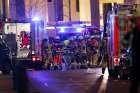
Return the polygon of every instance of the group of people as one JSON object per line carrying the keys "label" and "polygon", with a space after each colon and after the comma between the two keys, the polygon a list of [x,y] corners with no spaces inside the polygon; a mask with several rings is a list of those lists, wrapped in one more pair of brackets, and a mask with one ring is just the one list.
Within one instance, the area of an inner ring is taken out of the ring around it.
{"label": "group of people", "polygon": [[96,65],[97,63],[98,54],[99,46],[100,39],[98,38],[93,37],[87,38],[86,39],[81,36],[78,37],[74,39],[69,39],[63,40],[60,38],[54,38],[44,39],[42,42],[42,53],[43,61],[46,63],[47,69],[50,69],[51,65],[52,67],[56,66],[62,68],[62,67],[64,63],[67,69],[75,68],[75,69],[79,68],[83,65],[84,69],[85,68],[90,65]]}

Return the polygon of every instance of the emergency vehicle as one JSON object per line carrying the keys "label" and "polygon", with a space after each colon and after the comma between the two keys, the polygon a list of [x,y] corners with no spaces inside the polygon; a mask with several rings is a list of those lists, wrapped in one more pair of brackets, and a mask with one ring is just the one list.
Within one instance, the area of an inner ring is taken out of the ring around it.
{"label": "emergency vehicle", "polygon": [[41,42],[42,38],[39,38],[42,36],[40,36],[42,31],[41,30],[40,24],[35,25],[37,24],[34,21],[34,23],[31,21],[5,21],[7,22],[3,22],[3,34],[2,32],[3,37],[7,44],[10,49],[12,55],[13,63],[14,64],[19,63],[16,61],[23,62],[25,65],[25,67],[30,68],[34,68],[39,69],[41,68],[43,64],[41,60]]}
{"label": "emergency vehicle", "polygon": [[114,10],[109,12],[107,18],[107,28],[106,26],[108,37],[107,48],[109,60],[109,70],[110,76],[113,76],[118,77],[120,73],[119,69],[120,65],[120,59],[122,55],[121,51],[125,49],[125,47],[123,45],[124,41],[124,37],[128,31],[130,31],[132,27],[131,20],[135,15],[133,11],[138,12],[138,8],[139,9],[138,5],[132,5],[120,4],[116,4],[118,5],[114,6]]}

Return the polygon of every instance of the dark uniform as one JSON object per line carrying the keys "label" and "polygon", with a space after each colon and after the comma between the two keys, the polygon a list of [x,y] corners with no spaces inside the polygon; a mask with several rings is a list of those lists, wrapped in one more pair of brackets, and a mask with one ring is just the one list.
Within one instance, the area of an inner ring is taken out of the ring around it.
{"label": "dark uniform", "polygon": [[130,91],[130,93],[138,93],[138,88],[140,77],[139,70],[140,72],[140,61],[139,63],[140,59],[140,42],[139,44],[140,36],[140,18],[135,18],[133,21],[135,25],[131,32],[127,34],[126,38],[124,39],[129,40],[132,35],[132,40],[131,44],[132,50],[132,67],[131,71],[132,81]]}
{"label": "dark uniform", "polygon": [[138,86],[139,82],[138,84],[140,77],[140,73],[139,75],[140,67],[140,61],[139,63],[140,59],[140,42],[139,44],[140,36],[140,27],[136,26],[133,30],[133,34],[132,47],[132,80],[133,78],[132,82],[131,93],[139,93],[137,92],[138,90]]}

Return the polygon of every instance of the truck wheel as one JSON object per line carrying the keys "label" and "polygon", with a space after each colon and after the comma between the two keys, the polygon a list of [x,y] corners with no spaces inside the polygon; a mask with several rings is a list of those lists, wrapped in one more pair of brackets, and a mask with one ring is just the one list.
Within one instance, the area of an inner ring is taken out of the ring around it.
{"label": "truck wheel", "polygon": [[111,69],[113,70],[109,70],[109,76],[113,78],[118,78],[118,74],[119,75],[117,70],[115,69]]}

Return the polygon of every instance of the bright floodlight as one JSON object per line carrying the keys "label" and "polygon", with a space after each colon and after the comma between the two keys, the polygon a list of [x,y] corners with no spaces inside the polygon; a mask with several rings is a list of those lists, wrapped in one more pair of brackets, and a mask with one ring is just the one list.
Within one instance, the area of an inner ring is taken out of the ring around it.
{"label": "bright floodlight", "polygon": [[64,33],[65,31],[64,27],[63,29],[62,27],[60,30],[61,33]]}
{"label": "bright floodlight", "polygon": [[40,21],[40,18],[38,17],[34,17],[33,16],[32,21]]}
{"label": "bright floodlight", "polygon": [[80,33],[81,32],[83,31],[83,28],[77,28],[76,31]]}

